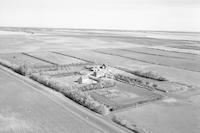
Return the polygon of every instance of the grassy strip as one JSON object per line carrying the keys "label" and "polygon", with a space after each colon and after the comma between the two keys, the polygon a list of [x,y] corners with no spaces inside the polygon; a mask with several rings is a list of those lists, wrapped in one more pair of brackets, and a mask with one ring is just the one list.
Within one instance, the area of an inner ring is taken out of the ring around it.
{"label": "grassy strip", "polygon": [[95,100],[87,93],[81,91],[77,88],[72,86],[73,87],[66,86],[66,85],[55,81],[51,79],[47,76],[42,76],[39,74],[35,73],[36,74],[32,74],[30,77],[38,82],[39,82],[44,85],[49,87],[61,93],[67,97],[78,103],[83,106],[84,106],[97,113],[105,115],[106,114],[110,113],[110,109],[105,105]]}
{"label": "grassy strip", "polygon": [[115,116],[111,119],[114,121],[114,122],[130,130],[135,133],[145,133],[144,129],[141,128],[134,124],[133,124],[129,121],[125,119]]}

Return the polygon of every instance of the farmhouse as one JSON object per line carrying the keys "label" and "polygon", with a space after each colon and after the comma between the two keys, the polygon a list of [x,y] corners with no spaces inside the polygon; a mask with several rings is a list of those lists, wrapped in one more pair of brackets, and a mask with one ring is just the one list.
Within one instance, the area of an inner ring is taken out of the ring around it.
{"label": "farmhouse", "polygon": [[84,76],[86,75],[82,76],[76,81],[80,84],[87,84],[91,82],[91,81],[88,76]]}
{"label": "farmhouse", "polygon": [[89,84],[96,83],[98,82],[92,79],[90,79],[89,75],[85,75],[83,76],[82,76],[76,81],[80,84]]}

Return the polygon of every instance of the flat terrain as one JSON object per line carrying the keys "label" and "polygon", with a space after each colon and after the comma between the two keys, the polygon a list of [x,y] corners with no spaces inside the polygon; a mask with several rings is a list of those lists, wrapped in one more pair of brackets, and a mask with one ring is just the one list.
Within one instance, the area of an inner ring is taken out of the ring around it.
{"label": "flat terrain", "polygon": [[78,133],[83,132],[87,133],[113,132],[117,132],[111,128],[108,130],[99,128],[100,125],[91,124],[87,118],[78,117],[76,113],[66,107],[62,106],[62,102],[57,101],[55,102],[53,98],[50,94],[46,94],[42,93],[40,89],[34,88],[30,85],[19,79],[14,75],[8,73],[1,69],[0,70],[0,84],[1,82],[0,91],[1,89],[0,98],[0,107],[1,105],[0,112],[0,132],[3,133],[33,133],[37,132],[46,133],[56,132],[63,133],[69,132]]}
{"label": "flat terrain", "polygon": [[[96,129],[90,125],[81,120],[76,117],[70,112],[58,105],[50,99],[39,93],[27,85],[25,85],[17,79],[6,73],[0,70],[1,94],[1,100],[0,104],[1,108],[0,112],[1,112],[0,116],[1,126],[0,131],[3,132],[60,132],[97,132],[101,132],[100,130]],[[75,125],[79,125],[78,127]]]}
{"label": "flat terrain", "polygon": [[[189,133],[198,133],[200,130],[200,68],[200,33],[186,32],[146,31],[101,30],[79,29],[22,28],[16,28],[2,27],[0,30],[0,64],[14,70],[20,68],[18,72],[22,70],[29,73],[22,79],[29,79],[23,81],[15,74],[0,69],[0,133],[22,132],[23,133],[34,132],[49,133],[60,132],[70,132],[74,133],[87,132],[135,132],[129,126],[138,127],[146,133]],[[39,75],[40,80],[43,78],[47,81],[32,81],[30,74]],[[112,119],[116,116],[126,120],[120,122],[114,123]],[[110,110],[108,114],[97,114],[102,108]],[[56,85],[61,87],[60,92],[55,92]],[[107,87],[103,81],[113,81],[114,85],[110,82]],[[80,94],[87,97],[83,97],[73,100]],[[42,91],[41,87],[46,89],[50,91]],[[89,102],[92,107],[88,106],[86,102]],[[39,82],[49,87],[42,86]],[[72,86],[71,90],[66,87]],[[73,89],[78,87],[79,91]],[[166,80],[159,80],[160,77]],[[77,81],[80,77],[80,83]],[[83,98],[87,100],[82,102]],[[61,91],[64,95],[60,95]]]}

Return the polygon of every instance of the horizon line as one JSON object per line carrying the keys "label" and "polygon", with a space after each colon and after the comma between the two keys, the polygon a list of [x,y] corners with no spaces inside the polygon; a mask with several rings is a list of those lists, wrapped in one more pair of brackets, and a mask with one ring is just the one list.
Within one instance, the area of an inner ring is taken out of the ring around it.
{"label": "horizon line", "polygon": [[137,30],[129,29],[131,30],[125,29],[114,29],[110,28],[112,29],[98,28],[76,28],[72,27],[74,28],[61,27],[63,28],[59,27],[44,27],[34,26],[36,27],[30,26],[0,26],[0,28],[24,28],[29,29],[27,28],[40,29],[61,29],[76,30],[84,30],[99,31],[112,31],[127,32],[165,32],[180,33],[196,33],[200,34],[200,31],[181,31],[173,30],[175,31],[171,30],[146,30],[140,29],[142,30]]}

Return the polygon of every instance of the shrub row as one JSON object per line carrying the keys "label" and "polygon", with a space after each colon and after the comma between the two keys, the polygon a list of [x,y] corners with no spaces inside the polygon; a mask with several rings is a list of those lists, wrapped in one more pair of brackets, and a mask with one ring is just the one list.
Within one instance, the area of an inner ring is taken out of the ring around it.
{"label": "shrub row", "polygon": [[81,66],[75,66],[71,65],[73,66],[67,65],[53,65],[55,66],[51,66],[45,67],[47,66],[41,67],[34,67],[34,72],[36,72],[40,73],[44,75],[55,75],[65,73],[79,71],[83,69],[85,69]]}
{"label": "shrub row", "polygon": [[19,69],[19,65],[13,64],[6,60],[0,59],[0,64],[6,67],[10,68],[15,71],[18,71]]}
{"label": "shrub row", "polygon": [[100,82],[92,84],[90,84],[83,86],[79,87],[79,90],[84,91],[93,90],[106,88],[113,87],[117,84],[115,82],[108,80],[110,81],[102,80]]}
{"label": "shrub row", "polygon": [[30,77],[38,82],[39,82],[57,91],[62,93],[63,94],[67,97],[80,104],[81,105],[86,107],[89,108],[89,109],[101,114],[108,114],[110,111],[110,109],[105,105],[93,99],[90,95],[90,94],[80,91],[79,89],[74,86],[66,86],[65,84],[58,82],[55,81],[51,79],[47,76],[42,76],[39,74],[35,73],[36,74],[32,74]]}
{"label": "shrub row", "polygon": [[129,73],[142,77],[151,79],[159,81],[167,81],[167,79],[161,76],[151,72],[152,71],[147,72],[137,71],[129,71]]}
{"label": "shrub row", "polygon": [[0,59],[0,64],[11,69],[16,72],[20,74],[25,75],[30,74],[32,72],[32,68],[29,67],[25,64],[21,64],[21,65],[14,64],[6,60]]}
{"label": "shrub row", "polygon": [[119,74],[115,74],[114,77],[115,80],[127,83],[129,84],[138,85],[150,90],[155,90],[159,89],[157,88],[158,86],[157,85],[153,83],[149,83],[148,81],[144,81],[136,78],[133,78]]}
{"label": "shrub row", "polygon": [[52,72],[57,71],[69,71],[75,67],[73,66],[59,65],[49,65],[45,66],[35,66],[34,69],[38,71],[39,72],[40,71],[45,72],[48,71],[46,72],[51,71],[49,72],[54,71]]}
{"label": "shrub row", "polygon": [[56,70],[52,71],[39,71],[38,73],[42,74],[40,75],[45,75],[54,76],[59,75],[57,76],[64,74],[71,74],[69,73],[73,74],[73,73],[77,74],[78,72],[77,71],[69,70]]}

